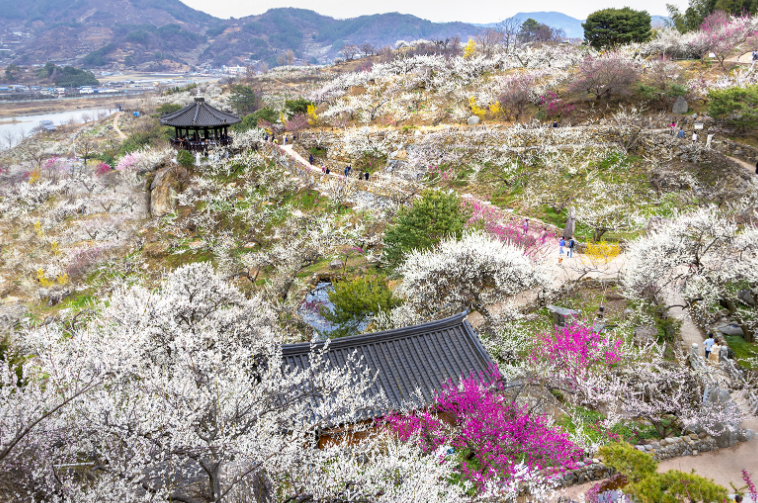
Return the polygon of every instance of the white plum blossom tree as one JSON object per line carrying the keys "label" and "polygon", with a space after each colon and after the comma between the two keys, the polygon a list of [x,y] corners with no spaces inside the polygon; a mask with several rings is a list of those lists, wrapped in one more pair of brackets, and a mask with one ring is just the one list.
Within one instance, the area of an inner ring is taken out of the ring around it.
{"label": "white plum blossom tree", "polygon": [[459,241],[453,238],[442,241],[435,249],[428,251],[415,250],[409,254],[404,262],[397,270],[404,280],[397,290],[397,295],[416,311],[427,317],[433,317],[443,313],[451,313],[465,308],[477,311],[490,321],[492,317],[487,306],[501,302],[515,295],[544,283],[543,272],[539,264],[518,247],[481,232],[469,232]]}

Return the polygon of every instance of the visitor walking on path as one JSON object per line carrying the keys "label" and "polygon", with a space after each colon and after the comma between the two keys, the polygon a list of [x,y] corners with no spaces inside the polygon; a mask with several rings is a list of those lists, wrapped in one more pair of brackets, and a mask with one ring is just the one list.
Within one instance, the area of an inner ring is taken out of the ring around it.
{"label": "visitor walking on path", "polygon": [[758,163],[756,163],[756,170],[755,172],[757,176],[758,174]]}
{"label": "visitor walking on path", "polygon": [[692,138],[693,144],[696,144],[698,139],[698,136],[696,132],[693,132]]}
{"label": "visitor walking on path", "polygon": [[529,220],[530,219],[526,218],[523,225],[524,235],[528,234],[529,224]]}
{"label": "visitor walking on path", "polygon": [[327,175],[331,174],[330,173],[330,169],[327,165],[325,173]]}
{"label": "visitor walking on path", "polygon": [[309,164],[313,165],[314,158],[312,154],[310,154],[309,157]]}
{"label": "visitor walking on path", "polygon": [[326,174],[326,168],[323,164],[321,168],[322,172],[322,173]]}
{"label": "visitor walking on path", "polygon": [[349,173],[349,167],[346,166],[344,170],[344,174],[346,178],[348,177]]}
{"label": "visitor walking on path", "polygon": [[681,127],[678,134],[678,138],[683,139],[685,136],[684,131]]}
{"label": "visitor walking on path", "polygon": [[709,333],[708,338],[704,341],[705,355],[705,360],[708,360],[710,354],[714,345],[715,345],[715,341],[713,337],[713,333]]}
{"label": "visitor walking on path", "polygon": [[365,180],[368,181],[369,181],[369,173],[367,170],[365,173]]}
{"label": "visitor walking on path", "polygon": [[561,258],[564,254],[564,247],[566,246],[566,242],[564,238],[562,236],[559,241],[559,256],[561,256]]}
{"label": "visitor walking on path", "polygon": [[572,236],[569,241],[568,246],[568,251],[567,255],[569,259],[573,257],[573,250],[575,246],[576,242],[573,236]]}

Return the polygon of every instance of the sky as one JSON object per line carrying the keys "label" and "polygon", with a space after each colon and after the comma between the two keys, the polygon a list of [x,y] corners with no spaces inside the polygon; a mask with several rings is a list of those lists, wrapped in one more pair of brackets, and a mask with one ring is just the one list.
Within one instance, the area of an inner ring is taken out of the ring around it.
{"label": "sky", "polygon": [[396,12],[413,15],[436,22],[461,21],[471,23],[487,23],[498,22],[519,12],[557,11],[579,19],[585,19],[590,13],[603,8],[627,6],[639,10],[646,10],[652,15],[667,15],[665,4],[670,3],[683,7],[687,6],[688,0],[533,0],[526,2],[516,2],[501,0],[382,0],[378,1],[354,0],[270,0],[266,1],[238,0],[182,0],[187,5],[220,18],[239,17],[261,14],[270,8],[285,7],[293,7],[313,10],[321,14],[341,19],[370,14]]}

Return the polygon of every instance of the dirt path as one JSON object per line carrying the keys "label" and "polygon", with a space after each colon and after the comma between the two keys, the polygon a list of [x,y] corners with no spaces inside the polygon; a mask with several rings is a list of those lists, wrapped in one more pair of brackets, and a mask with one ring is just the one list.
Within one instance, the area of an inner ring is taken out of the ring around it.
{"label": "dirt path", "polygon": [[117,112],[114,114],[113,125],[114,129],[118,135],[120,139],[125,139],[128,137],[120,130],[119,125],[119,121],[120,117],[122,114],[122,112]]}
{"label": "dirt path", "polygon": [[737,158],[729,156],[725,156],[728,158],[751,172],[751,173],[755,173],[756,168],[757,167],[747,162],[741,160]]}

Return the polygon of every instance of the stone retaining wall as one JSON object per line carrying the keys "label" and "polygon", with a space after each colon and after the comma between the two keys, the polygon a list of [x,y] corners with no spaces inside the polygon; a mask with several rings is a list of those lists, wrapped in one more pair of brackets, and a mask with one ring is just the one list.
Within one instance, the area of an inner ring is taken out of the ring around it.
{"label": "stone retaining wall", "polygon": [[683,456],[696,455],[700,453],[713,451],[719,449],[715,439],[705,433],[691,434],[679,437],[672,437],[644,445],[639,445],[635,446],[636,449],[649,454],[655,459],[659,461]]}
{"label": "stone retaining wall", "polygon": [[570,470],[565,472],[557,478],[558,487],[567,487],[588,482],[603,480],[611,476],[615,473],[614,469],[603,464],[597,459],[587,460],[583,463],[579,463],[580,467],[574,470]]}
{"label": "stone retaining wall", "polygon": [[741,144],[725,138],[720,138],[719,140],[712,142],[712,147],[723,154],[729,156],[736,158],[754,165],[758,162],[758,148],[749,145]]}

